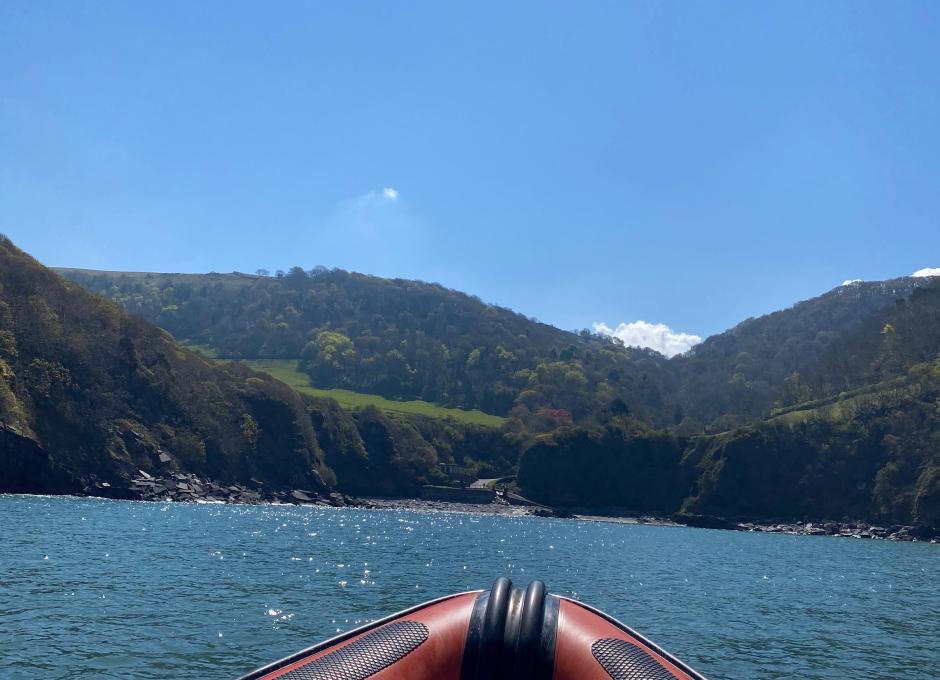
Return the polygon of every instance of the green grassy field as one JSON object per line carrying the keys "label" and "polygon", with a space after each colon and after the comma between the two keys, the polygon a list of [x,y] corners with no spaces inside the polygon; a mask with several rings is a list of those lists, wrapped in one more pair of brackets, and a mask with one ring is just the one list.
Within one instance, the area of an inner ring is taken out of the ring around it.
{"label": "green grassy field", "polygon": [[73,268],[52,268],[57,272],[64,275],[72,273],[84,274],[92,276],[108,275],[116,279],[121,279],[143,284],[159,285],[163,284],[178,285],[182,283],[220,285],[229,288],[237,289],[251,284],[261,277],[240,272],[222,273],[213,272],[206,274],[167,273],[145,272],[120,272]]}
{"label": "green grassy field", "polygon": [[322,389],[312,386],[308,375],[298,371],[298,360],[242,360],[241,363],[257,371],[264,372],[289,385],[299,392],[315,396],[334,398],[343,408],[354,409],[372,405],[384,411],[412,415],[421,415],[436,418],[451,418],[459,422],[494,427],[502,426],[504,418],[479,411],[449,408],[423,401],[400,401],[390,400],[380,396],[340,389]]}
{"label": "green grassy field", "polygon": [[213,359],[217,358],[217,353],[215,349],[207,345],[201,345],[187,341],[179,341],[179,344],[188,349],[202,355],[207,358]]}
{"label": "green grassy field", "polygon": [[867,385],[838,395],[773,411],[767,420],[794,424],[816,418],[823,418],[835,421],[842,421],[854,418],[860,408],[875,401],[882,404],[891,403],[902,404],[905,400],[916,398],[919,388],[916,383],[912,384],[908,376],[902,376],[871,385]]}

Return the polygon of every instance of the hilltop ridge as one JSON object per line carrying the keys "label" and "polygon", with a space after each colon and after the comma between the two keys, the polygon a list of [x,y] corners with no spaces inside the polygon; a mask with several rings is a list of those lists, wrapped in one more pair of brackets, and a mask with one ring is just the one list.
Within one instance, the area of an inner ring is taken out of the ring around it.
{"label": "hilltop ridge", "polygon": [[669,360],[651,349],[625,348],[617,340],[586,331],[576,333],[558,329],[439,285],[332,270],[294,268],[278,277],[243,274],[170,274],[59,270],[68,278],[121,304],[125,309],[165,328],[179,339],[212,348],[219,358],[292,360],[317,388],[339,388],[401,400],[418,400],[515,418],[528,430],[549,430],[567,418],[576,423],[600,422],[611,411],[625,410],[662,428],[680,426],[686,431],[721,431],[767,416],[773,408],[793,402],[793,385],[787,379],[821,361],[831,343],[853,332],[866,318],[928,283],[930,279],[905,277],[882,282],[859,282],[836,288],[784,310],[746,320]]}

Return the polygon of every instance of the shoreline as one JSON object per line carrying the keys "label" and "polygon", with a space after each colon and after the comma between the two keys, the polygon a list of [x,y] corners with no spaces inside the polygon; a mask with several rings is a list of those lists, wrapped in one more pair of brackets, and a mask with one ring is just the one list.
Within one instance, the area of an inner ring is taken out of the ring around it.
{"label": "shoreline", "polygon": [[[267,504],[391,510],[409,510],[421,512],[454,512],[511,517],[533,517],[634,525],[720,529],[745,532],[898,541],[940,543],[940,529],[899,524],[879,525],[864,521],[800,521],[782,520],[744,521],[704,515],[676,514],[669,516],[614,511],[610,508],[550,508],[545,506],[512,504],[500,498],[493,502],[483,504],[416,498],[356,497],[325,489],[319,492],[305,489],[265,489],[260,482],[250,487],[239,484],[226,484],[203,479],[191,474],[178,473],[159,477],[141,471],[126,487],[115,487],[108,483],[94,480],[80,493],[70,494],[79,497],[94,497],[117,500],[245,505]],[[42,495],[69,495],[65,494],[37,494]]]}
{"label": "shoreline", "polygon": [[472,504],[412,499],[364,498],[361,504],[350,506],[374,509],[463,512],[481,514],[522,517],[529,516],[604,523],[685,528],[705,528],[752,533],[782,534],[805,536],[819,536],[892,541],[940,543],[940,533],[935,529],[910,525],[893,525],[881,526],[861,521],[838,522],[830,521],[804,522],[738,522],[721,518],[707,517],[703,523],[700,516],[676,516],[666,517],[639,514],[622,516],[584,513],[568,513],[563,510],[554,510],[554,514],[538,514],[539,506],[533,507],[492,504]]}

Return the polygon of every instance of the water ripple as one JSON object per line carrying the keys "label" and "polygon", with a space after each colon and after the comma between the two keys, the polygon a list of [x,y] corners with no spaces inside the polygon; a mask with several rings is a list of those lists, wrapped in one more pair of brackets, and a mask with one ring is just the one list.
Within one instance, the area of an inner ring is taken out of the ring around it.
{"label": "water ripple", "polygon": [[208,678],[229,678],[337,633],[432,597],[487,586],[500,574],[522,583],[542,577],[555,592],[594,604],[637,628],[714,678],[927,678],[940,664],[940,546],[434,512],[347,510],[314,507],[157,504],[90,499],[0,496],[0,656],[4,678],[172,678],[191,673]]}

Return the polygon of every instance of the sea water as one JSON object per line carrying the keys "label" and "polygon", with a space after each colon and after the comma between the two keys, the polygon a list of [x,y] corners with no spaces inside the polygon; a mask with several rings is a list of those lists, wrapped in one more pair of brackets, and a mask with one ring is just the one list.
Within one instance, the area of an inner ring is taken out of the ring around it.
{"label": "sea water", "polygon": [[454,592],[488,587],[502,574],[519,584],[542,578],[552,591],[594,605],[634,628],[712,678],[936,678],[940,667],[940,545],[780,535],[474,514],[260,505],[252,506],[151,503],[72,498],[0,495],[0,678],[232,678],[330,636],[420,602]]}

